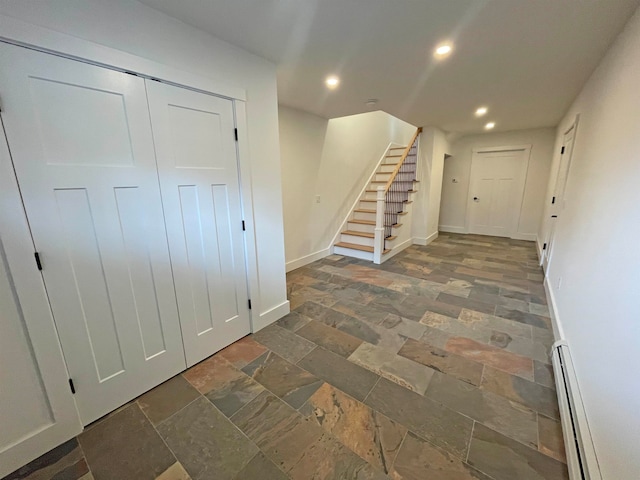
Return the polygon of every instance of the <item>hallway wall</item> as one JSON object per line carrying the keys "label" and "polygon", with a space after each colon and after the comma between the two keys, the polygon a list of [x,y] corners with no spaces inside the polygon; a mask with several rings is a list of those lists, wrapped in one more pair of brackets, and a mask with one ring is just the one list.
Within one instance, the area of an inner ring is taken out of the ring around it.
{"label": "hallway wall", "polygon": [[[565,208],[559,218],[547,279],[562,335],[570,346],[602,473],[605,479],[634,479],[640,476],[640,457],[637,452],[640,441],[640,384],[637,379],[640,362],[640,249],[637,242],[640,237],[640,11],[635,14],[581,92],[558,127],[553,172],[557,170],[563,134],[580,114],[573,155],[565,196]],[[550,200],[555,178],[550,178],[546,199]],[[538,237],[547,238],[544,225]]]}
{"label": "hallway wall", "polygon": [[[372,112],[329,120],[284,106],[279,106],[280,141],[282,156],[282,175],[285,228],[285,255],[288,271],[327,255],[333,238],[347,215],[369,176],[391,142],[406,146],[417,128],[382,111]],[[320,203],[316,198],[319,194]]]}
{"label": "hallway wall", "polygon": [[[537,235],[544,206],[545,193],[550,171],[555,135],[554,128],[537,129],[464,136],[452,142],[451,151],[452,157],[445,160],[440,218],[440,228],[445,231],[465,233],[465,225],[471,166],[472,150],[479,147],[521,145],[528,144],[532,145],[518,232],[518,239],[535,240]],[[453,183],[454,178],[459,182]]]}

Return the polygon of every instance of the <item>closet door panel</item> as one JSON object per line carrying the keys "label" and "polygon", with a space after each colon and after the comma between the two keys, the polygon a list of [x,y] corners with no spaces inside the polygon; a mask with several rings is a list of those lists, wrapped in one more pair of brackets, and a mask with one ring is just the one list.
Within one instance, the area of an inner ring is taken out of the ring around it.
{"label": "closet door panel", "polygon": [[250,332],[250,326],[237,160],[235,144],[232,102],[228,100],[148,80],[147,88],[171,257],[186,355],[188,365],[193,365]]}

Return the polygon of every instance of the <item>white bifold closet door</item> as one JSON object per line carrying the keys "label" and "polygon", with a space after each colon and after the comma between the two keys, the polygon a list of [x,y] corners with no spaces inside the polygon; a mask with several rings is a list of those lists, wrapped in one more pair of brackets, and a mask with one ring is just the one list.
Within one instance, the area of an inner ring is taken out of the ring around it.
{"label": "white bifold closet door", "polygon": [[147,92],[152,122],[165,218],[187,363],[190,366],[249,333],[250,325],[237,160],[232,101],[152,81],[147,81]]}
{"label": "white bifold closet door", "polygon": [[76,388],[75,398],[82,422],[86,425],[250,332],[250,327],[238,172],[232,101],[144,79],[136,76],[6,44],[0,43],[0,64],[11,67],[0,69],[0,85],[5,129],[33,240],[43,264],[42,274],[70,376]]}
{"label": "white bifold closet door", "polygon": [[135,76],[0,43],[1,64],[7,66],[0,71],[5,129],[32,234],[43,265],[42,273],[70,376],[76,388],[75,400],[83,423],[87,424],[183,370],[186,366],[166,235],[144,79]]}

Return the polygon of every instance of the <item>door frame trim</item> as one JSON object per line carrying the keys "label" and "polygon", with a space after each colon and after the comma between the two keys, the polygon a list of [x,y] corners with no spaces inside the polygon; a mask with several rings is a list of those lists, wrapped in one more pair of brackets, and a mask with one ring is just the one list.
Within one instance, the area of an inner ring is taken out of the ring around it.
{"label": "door frame trim", "polygon": [[469,181],[467,195],[465,215],[465,232],[470,234],[471,207],[473,195],[472,193],[473,177],[473,169],[474,161],[478,161],[478,154],[484,153],[517,151],[522,151],[524,154],[524,161],[519,173],[518,184],[521,189],[517,196],[517,216],[514,212],[511,222],[511,230],[509,233],[509,238],[514,238],[519,235],[518,231],[522,213],[522,208],[526,186],[526,180],[528,175],[532,146],[532,144],[523,144],[519,145],[508,145],[481,147],[472,148],[472,153],[469,174]]}
{"label": "door frame trim", "polygon": [[[543,219],[544,224],[545,236],[543,243],[547,243],[548,248],[542,251],[540,258],[540,265],[543,269],[546,278],[551,260],[551,253],[550,242],[552,235],[551,225],[553,224],[553,234],[557,228],[559,217],[552,222],[550,214],[555,210],[551,205],[551,200],[555,193],[557,188],[557,183],[562,163],[561,158],[562,153],[556,153],[558,160],[558,165],[555,171],[553,186],[550,179],[548,187],[548,192],[546,200],[546,207]],[[565,179],[565,192],[568,181],[577,137],[580,118],[580,113],[576,113],[573,123],[561,134],[561,143],[557,147],[557,152],[561,152],[561,147],[565,146],[565,138],[573,129],[573,136],[571,140],[571,153],[567,167],[567,175]]]}
{"label": "door frame trim", "polygon": [[[244,242],[247,270],[248,293],[253,302],[253,309],[249,311],[252,332],[258,331],[273,321],[273,316],[267,312],[261,313],[261,294],[259,286],[259,276],[252,183],[252,177],[246,107],[247,96],[246,90],[228,83],[188,72],[107,46],[29,23],[4,15],[0,15],[0,23],[2,30],[0,41],[6,43],[94,65],[112,70],[135,74],[144,78],[159,80],[168,84],[231,100],[233,105],[235,126],[239,132],[236,151],[240,174],[239,180],[242,202],[242,210],[246,227]],[[288,302],[284,311],[288,312]]]}

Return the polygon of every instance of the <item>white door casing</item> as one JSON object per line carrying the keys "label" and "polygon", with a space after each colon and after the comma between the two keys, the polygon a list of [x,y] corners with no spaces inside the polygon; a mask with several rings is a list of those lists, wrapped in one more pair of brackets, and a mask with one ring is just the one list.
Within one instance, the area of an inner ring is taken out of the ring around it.
{"label": "white door casing", "polygon": [[467,208],[466,223],[466,231],[470,233],[508,237],[512,237],[517,233],[524,191],[527,170],[531,146],[496,147],[473,150]]}
{"label": "white door casing", "polygon": [[575,123],[564,133],[561,154],[551,201],[551,206],[549,210],[547,237],[545,241],[547,248],[543,250],[542,263],[541,261],[545,275],[552,257],[555,234],[560,215],[564,208],[565,204],[565,193],[571,162],[577,127],[578,119],[577,117]]}
{"label": "white door casing", "polygon": [[251,332],[249,310],[237,158],[234,130],[233,106],[230,100],[147,80],[147,92],[156,147],[157,161],[172,264],[187,364],[190,366]]}
{"label": "white door casing", "polygon": [[40,253],[44,267],[42,271],[70,375],[77,390],[75,398],[82,421],[87,424],[186,368],[162,210],[144,80],[135,76],[0,43],[1,63],[12,67],[0,70],[0,81],[3,91],[3,120],[35,245]]}

